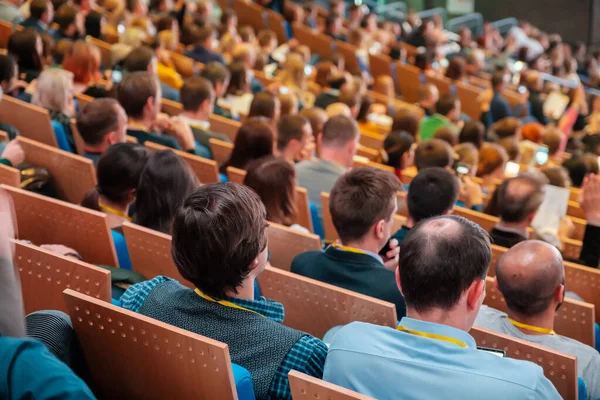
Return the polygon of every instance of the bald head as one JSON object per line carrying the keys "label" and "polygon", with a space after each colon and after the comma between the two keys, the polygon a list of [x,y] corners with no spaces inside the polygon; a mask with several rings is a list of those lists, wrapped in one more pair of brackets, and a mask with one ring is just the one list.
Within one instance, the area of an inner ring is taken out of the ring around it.
{"label": "bald head", "polygon": [[558,287],[564,283],[564,269],[562,256],[554,246],[541,241],[529,240],[520,243],[512,247],[498,259],[496,269],[496,277],[499,289],[505,299],[510,310],[524,316],[534,316],[547,310],[551,306]]}
{"label": "bald head", "polygon": [[336,116],[341,115],[351,118],[352,116],[351,110],[346,104],[339,102],[338,103],[334,103],[329,105],[326,109],[326,113],[329,118]]}

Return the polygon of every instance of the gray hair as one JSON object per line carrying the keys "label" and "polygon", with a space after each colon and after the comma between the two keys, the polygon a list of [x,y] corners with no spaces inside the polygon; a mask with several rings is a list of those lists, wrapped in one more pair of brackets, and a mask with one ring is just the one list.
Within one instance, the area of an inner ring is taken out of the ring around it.
{"label": "gray hair", "polygon": [[35,91],[32,97],[32,104],[53,111],[68,113],[69,106],[73,96],[73,74],[66,70],[55,68],[47,68],[38,77]]}

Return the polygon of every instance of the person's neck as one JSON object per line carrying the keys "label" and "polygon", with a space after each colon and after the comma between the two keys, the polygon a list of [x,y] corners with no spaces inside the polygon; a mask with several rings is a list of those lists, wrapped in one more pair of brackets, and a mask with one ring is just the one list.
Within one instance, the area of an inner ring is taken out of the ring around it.
{"label": "person's neck", "polygon": [[522,231],[526,232],[530,224],[531,223],[527,220],[519,222],[508,222],[504,221],[501,219],[497,224],[496,226],[501,229],[513,230]]}
{"label": "person's neck", "polygon": [[254,293],[254,285],[255,277],[249,276],[241,283],[243,284],[236,288],[237,292],[236,294],[233,290],[229,290],[226,292],[226,296],[232,298],[236,298],[250,300],[255,300]]}
{"label": "person's neck", "polygon": [[[98,203],[105,207],[103,210],[101,206],[102,211],[106,213],[108,222],[110,228],[120,227],[127,219],[127,218],[123,216],[128,214],[129,204],[123,204],[111,201],[101,194],[98,199]],[[114,212],[110,212],[114,210],[123,214],[121,215]]]}
{"label": "person's neck", "polygon": [[128,129],[139,130],[151,131],[152,122],[153,122],[150,118],[144,117],[140,118],[129,118],[128,123]]}
{"label": "person's neck", "polygon": [[97,154],[101,154],[105,152],[103,151],[106,151],[110,145],[111,144],[102,143],[102,144],[94,146],[85,144],[84,147],[84,152],[86,153]]}
{"label": "person's neck", "polygon": [[424,313],[420,313],[415,310],[411,308],[407,308],[407,317],[417,320],[449,326],[463,331],[468,332],[471,328],[471,326],[466,326],[464,318],[457,318],[452,311],[435,309]]}
{"label": "person's neck", "polygon": [[209,116],[204,114],[199,110],[195,112],[191,111],[183,111],[181,114],[182,116],[193,120],[207,122],[209,121]]}
{"label": "person's neck", "polygon": [[414,227],[415,223],[412,217],[409,215],[406,220],[406,223],[403,225],[405,226],[412,229]]}
{"label": "person's neck", "polygon": [[[540,314],[533,316],[525,316],[521,314],[508,309],[507,312],[508,317],[522,324],[530,325],[531,326],[550,330],[554,330],[554,326],[555,312],[551,306],[547,310]],[[524,333],[530,335],[544,335],[548,333],[533,331],[525,328],[514,326],[519,330]]]}
{"label": "person's neck", "polygon": [[373,253],[377,253],[381,250],[381,246],[379,244],[376,240],[366,239],[356,241],[351,241],[343,242],[342,245],[362,250],[368,251]]}
{"label": "person's neck", "polygon": [[321,146],[321,153],[320,158],[323,160],[329,161],[339,165],[345,168],[349,168],[348,158],[347,160],[348,155],[339,151],[339,150],[328,148],[324,146]]}

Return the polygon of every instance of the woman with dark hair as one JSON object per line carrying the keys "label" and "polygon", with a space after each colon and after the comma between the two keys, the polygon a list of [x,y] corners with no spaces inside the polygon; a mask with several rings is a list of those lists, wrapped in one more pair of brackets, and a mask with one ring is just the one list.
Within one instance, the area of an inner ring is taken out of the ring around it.
{"label": "woman with dark hair", "polygon": [[104,36],[104,27],[106,23],[106,18],[103,14],[96,11],[90,11],[87,15],[85,19],[85,30],[86,34],[95,38],[103,40]]}
{"label": "woman with dark hair", "polygon": [[33,80],[37,78],[43,69],[44,65],[43,60],[43,44],[42,39],[39,33],[33,29],[28,28],[21,31],[15,31],[9,38],[7,49],[9,54],[14,57],[19,68],[20,73],[25,75],[24,80],[29,83]]}
{"label": "woman with dark hair", "polygon": [[278,96],[270,92],[264,91],[256,94],[250,105],[249,112],[247,116],[248,118],[255,117],[263,117],[271,120],[273,124],[277,123],[281,114],[281,103]]}
{"label": "woman with dark hair", "polygon": [[395,113],[391,130],[391,132],[402,131],[408,133],[416,139],[419,128],[419,119],[417,115],[412,111],[408,109],[400,109]]}
{"label": "woman with dark hair", "polygon": [[385,164],[394,168],[396,176],[401,180],[402,178],[402,171],[412,165],[414,157],[414,150],[413,145],[415,141],[413,136],[406,132],[400,131],[392,131],[384,141],[384,149],[385,151],[383,159]]}
{"label": "woman with dark hair", "polygon": [[485,128],[482,122],[476,121],[468,121],[464,126],[459,135],[459,143],[471,143],[479,150],[484,142]]}
{"label": "woman with dark hair", "polygon": [[141,175],[137,191],[135,209],[134,222],[142,226],[167,234],[171,234],[173,217],[177,209],[190,194],[201,185],[186,163],[171,150],[162,150],[151,153]]}
{"label": "woman with dark hair", "polygon": [[109,147],[101,156],[96,168],[97,182],[96,187],[87,192],[81,204],[84,207],[103,212],[107,214],[107,220],[110,228],[117,253],[120,268],[131,270],[131,262],[121,227],[124,222],[130,220],[128,216],[129,207],[135,202],[137,189],[142,171],[148,158],[149,152],[145,147],[138,144],[124,143],[119,143]]}
{"label": "woman with dark hair", "polygon": [[295,200],[295,192],[296,178],[294,166],[283,159],[279,158],[266,157],[261,159],[255,160],[248,164],[247,174],[244,181],[245,185],[251,188],[258,194],[266,208],[268,221],[280,224],[309,234],[308,229],[293,223],[296,219],[297,211]]}
{"label": "woman with dark hair", "polygon": [[226,173],[227,167],[231,166],[240,169],[246,169],[249,162],[267,156],[272,156],[274,148],[274,132],[270,123],[264,118],[259,118],[256,117],[246,120],[240,128],[236,136],[233,150],[229,159],[221,167],[220,173]]}
{"label": "woman with dark hair", "polygon": [[218,100],[219,105],[229,109],[234,116],[239,114],[248,115],[253,97],[250,86],[251,77],[249,72],[243,63],[236,62],[229,65],[230,75],[231,73],[230,80],[225,96],[223,98]]}
{"label": "woman with dark hair", "polygon": [[456,57],[452,57],[447,68],[445,76],[454,82],[459,81],[463,83],[468,83],[467,81],[466,62],[464,58],[459,56],[454,56]]}

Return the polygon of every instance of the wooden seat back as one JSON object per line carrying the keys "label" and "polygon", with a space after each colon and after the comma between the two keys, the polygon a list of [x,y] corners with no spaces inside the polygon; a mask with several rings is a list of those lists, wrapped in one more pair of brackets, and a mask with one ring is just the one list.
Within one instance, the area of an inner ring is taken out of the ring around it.
{"label": "wooden seat back", "polygon": [[426,82],[435,85],[438,89],[441,96],[446,95],[451,93],[451,89],[452,81],[446,77],[433,75],[426,75]]}
{"label": "wooden seat back", "polygon": [[212,154],[212,158],[216,161],[218,165],[222,165],[224,163],[229,160],[234,147],[231,143],[216,139],[210,137],[209,141],[210,149]]}
{"label": "wooden seat back", "polygon": [[481,116],[482,102],[482,98],[483,90],[473,86],[466,85],[461,82],[456,82],[456,90],[457,96],[461,103],[461,108],[462,112],[469,116],[472,120],[479,121]]}
{"label": "wooden seat back", "polygon": [[348,43],[337,40],[335,42],[336,50],[344,57],[345,65],[345,70],[349,72],[353,75],[360,75],[361,72],[356,52],[358,49],[354,46]]}
{"label": "wooden seat back", "polygon": [[310,400],[317,399],[340,400],[374,400],[376,399],[361,394],[310,376],[291,369],[288,375],[292,396],[294,400]]}
{"label": "wooden seat back", "polygon": [[7,21],[1,20],[0,21],[0,48],[5,49],[7,48],[8,43],[10,36],[12,36],[13,29],[13,25]]}
{"label": "wooden seat back", "polygon": [[210,117],[210,129],[212,132],[219,133],[223,134],[229,138],[232,143],[234,143],[237,133],[241,126],[240,122],[223,117],[213,114]]}
{"label": "wooden seat back", "polygon": [[161,111],[169,115],[170,116],[176,116],[180,115],[183,111],[183,107],[182,104],[171,100],[165,99],[161,99]]}
{"label": "wooden seat back", "polygon": [[20,187],[20,171],[17,169],[0,163],[0,184],[3,184],[14,187]]}
{"label": "wooden seat back", "polygon": [[55,148],[58,147],[57,142],[51,122],[50,116],[47,110],[29,103],[25,102],[9,96],[3,96],[0,105],[0,120],[4,123],[12,125],[20,131],[20,137],[28,138]]}
{"label": "wooden seat back", "polygon": [[263,12],[264,8],[253,2],[249,2],[242,0],[232,0],[232,7],[236,12],[238,16],[238,26],[248,25],[254,28],[257,33],[264,29],[268,29]]}
{"label": "wooden seat back", "polygon": [[384,143],[386,137],[383,135],[379,135],[375,133],[361,131],[359,138],[359,143],[362,145],[374,150],[379,151],[383,149]]}
{"label": "wooden seat back", "polygon": [[86,39],[89,42],[97,46],[100,51],[101,57],[102,62],[107,69],[112,69],[112,45],[102,40],[95,38],[91,36],[87,36]]}
{"label": "wooden seat back", "polygon": [[278,40],[278,44],[282,44],[288,42],[287,32],[284,25],[285,20],[280,13],[274,11],[269,9],[263,10],[266,12],[268,21],[269,29],[275,32]]}
{"label": "wooden seat back", "polygon": [[366,158],[368,161],[373,162],[378,162],[381,157],[381,156],[380,152],[369,147],[359,144],[358,149],[357,147],[356,155],[362,157]]}
{"label": "wooden seat back", "polygon": [[227,174],[229,181],[233,183],[244,184],[245,177],[246,175],[246,171],[238,168],[233,167],[229,166],[231,167],[227,167]]}
{"label": "wooden seat back", "polygon": [[381,75],[386,76],[392,76],[392,70],[391,65],[393,61],[389,56],[382,54],[369,54],[369,68],[373,77],[376,78]]}
{"label": "wooden seat back", "polygon": [[72,322],[85,359],[90,370],[91,380],[99,398],[124,399],[212,399],[233,400],[237,398],[228,348],[226,344],[193,333],[67,289],[64,294]]}
{"label": "wooden seat back", "polygon": [[183,151],[177,150],[148,141],[146,141],[144,146],[151,151],[166,150],[170,150],[182,158],[186,162],[202,184],[219,183],[219,174],[216,161],[203,158]]}
{"label": "wooden seat back", "polygon": [[321,251],[321,244],[319,236],[314,234],[306,233],[278,224],[271,222],[267,231],[269,240],[269,248],[272,254],[271,263],[276,268],[289,271],[293,260],[299,254],[310,251]]}
{"label": "wooden seat back", "polygon": [[312,31],[309,27],[302,24],[294,23],[293,26],[294,37],[298,40],[300,44],[305,45],[310,49],[312,54],[318,54],[321,58],[325,58],[333,53],[333,39],[330,37],[320,33]]}
{"label": "wooden seat back", "polygon": [[418,100],[418,91],[421,84],[420,78],[422,71],[417,67],[407,64],[396,63],[398,85],[404,101],[411,103],[416,103]]}

